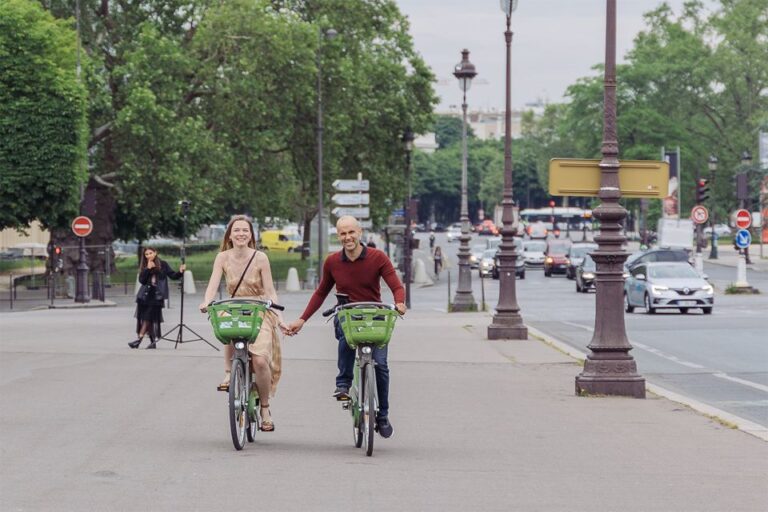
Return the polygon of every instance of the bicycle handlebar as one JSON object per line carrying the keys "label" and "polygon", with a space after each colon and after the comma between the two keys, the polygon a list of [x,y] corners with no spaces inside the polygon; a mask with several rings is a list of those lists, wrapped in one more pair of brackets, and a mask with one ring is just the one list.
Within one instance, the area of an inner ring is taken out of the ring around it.
{"label": "bicycle handlebar", "polygon": [[327,317],[331,315],[336,313],[339,309],[353,309],[365,307],[373,307],[383,309],[396,310],[395,304],[389,304],[377,302],[351,302],[353,303],[338,304],[322,313],[322,317]]}
{"label": "bicycle handlebar", "polygon": [[254,299],[244,298],[234,298],[230,299],[226,299],[218,301],[211,301],[208,306],[228,303],[239,304],[260,304],[264,305],[268,308],[275,309],[275,310],[284,311],[285,307],[269,300]]}

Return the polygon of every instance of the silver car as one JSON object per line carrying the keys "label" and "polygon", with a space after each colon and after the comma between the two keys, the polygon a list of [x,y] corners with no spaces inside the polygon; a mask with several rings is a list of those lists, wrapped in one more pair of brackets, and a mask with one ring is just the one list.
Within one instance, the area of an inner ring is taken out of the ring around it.
{"label": "silver car", "polygon": [[527,267],[543,267],[544,263],[546,247],[546,242],[536,240],[538,241],[523,241],[523,249],[522,256]]}
{"label": "silver car", "polygon": [[447,229],[446,234],[447,242],[458,242],[461,235],[461,223],[454,223]]}
{"label": "silver car", "polygon": [[633,312],[635,307],[643,307],[648,314],[653,314],[659,309],[677,309],[682,313],[687,313],[690,308],[701,308],[704,314],[711,314],[714,306],[714,291],[712,286],[692,267],[686,262],[650,262],[638,264],[632,267],[624,284],[625,309],[627,313]]}
{"label": "silver car", "polygon": [[471,269],[476,269],[478,268],[484,252],[486,251],[486,244],[474,244],[470,249],[470,256],[469,261]]}
{"label": "silver car", "polygon": [[482,278],[492,276],[494,267],[494,260],[496,255],[497,249],[493,248],[494,249],[488,249],[484,251],[480,259],[478,268],[480,277]]}

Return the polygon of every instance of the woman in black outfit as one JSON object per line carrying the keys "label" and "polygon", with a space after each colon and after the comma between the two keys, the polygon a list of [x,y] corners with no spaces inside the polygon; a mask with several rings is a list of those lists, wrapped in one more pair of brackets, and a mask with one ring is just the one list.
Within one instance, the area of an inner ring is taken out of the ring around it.
{"label": "woman in black outfit", "polygon": [[145,247],[142,256],[139,271],[139,281],[142,285],[136,300],[137,305],[135,316],[137,320],[137,328],[138,339],[127,344],[133,349],[139,348],[144,336],[148,334],[151,342],[145,349],[155,349],[157,340],[161,337],[161,324],[163,320],[162,311],[165,300],[169,297],[168,278],[176,280],[182,277],[185,270],[185,264],[180,265],[179,272],[174,272],[168,264],[157,256],[157,250],[152,247]]}

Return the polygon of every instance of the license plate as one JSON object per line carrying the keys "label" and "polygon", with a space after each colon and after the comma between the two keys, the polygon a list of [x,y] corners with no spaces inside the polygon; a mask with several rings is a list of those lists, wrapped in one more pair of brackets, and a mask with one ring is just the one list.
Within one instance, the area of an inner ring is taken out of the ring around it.
{"label": "license plate", "polygon": [[695,306],[698,304],[697,301],[680,301],[677,303],[681,306]]}

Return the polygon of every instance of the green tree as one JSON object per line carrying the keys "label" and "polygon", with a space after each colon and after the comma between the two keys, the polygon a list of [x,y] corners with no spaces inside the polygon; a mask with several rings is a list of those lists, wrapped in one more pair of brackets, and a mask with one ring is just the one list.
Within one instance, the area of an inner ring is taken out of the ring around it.
{"label": "green tree", "polygon": [[[444,149],[456,143],[461,143],[462,135],[462,121],[461,117],[450,115],[437,115],[435,119],[433,130],[435,137],[440,149]],[[467,135],[468,139],[474,138],[474,134],[472,128],[468,124],[467,129]]]}
{"label": "green tree", "polygon": [[8,227],[23,228],[36,219],[48,227],[64,224],[76,211],[80,184],[85,180],[86,90],[76,73],[76,35],[66,21],[56,20],[36,3],[20,0],[1,0],[0,5],[0,204],[0,229]]}

